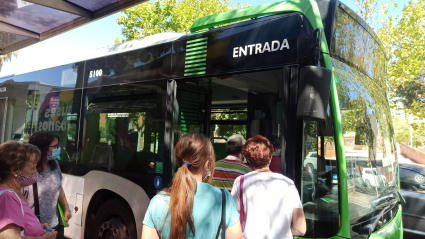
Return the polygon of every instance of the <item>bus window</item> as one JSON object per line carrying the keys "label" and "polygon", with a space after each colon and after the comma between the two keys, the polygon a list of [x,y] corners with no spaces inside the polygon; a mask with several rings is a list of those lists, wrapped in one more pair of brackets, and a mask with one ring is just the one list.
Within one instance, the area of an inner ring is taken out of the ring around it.
{"label": "bus window", "polygon": [[335,148],[333,123],[329,109],[327,118],[325,122],[303,121],[303,138],[302,163],[302,169],[301,190],[301,197],[307,222],[307,231],[305,237],[316,238],[316,237],[325,238],[332,237],[338,232],[339,226],[339,190],[338,186],[340,182]]}
{"label": "bus window", "polygon": [[397,178],[395,156],[395,149],[393,145],[393,131],[391,123],[391,116],[388,107],[388,103],[385,96],[385,88],[382,87],[368,76],[340,61],[333,59],[334,72],[336,77],[341,81],[337,85],[339,105],[340,104],[347,172],[354,172],[351,178],[347,177],[350,223],[353,225],[367,221],[374,212],[382,209],[379,205],[386,200],[398,198],[395,194],[397,187]]}
{"label": "bus window", "polygon": [[208,132],[204,132],[205,120],[206,96],[204,93],[194,92],[189,91],[178,88],[177,92],[178,112],[178,117],[177,121],[178,125],[175,129],[175,133],[178,135],[175,138],[176,142],[184,135],[190,133],[198,133],[205,134]]}
{"label": "bus window", "polygon": [[66,173],[71,166],[75,164],[75,160],[78,156],[77,145],[78,124],[79,120],[81,96],[81,90],[69,90],[57,91],[53,88],[48,88],[44,86],[41,93],[36,94],[36,100],[38,100],[36,106],[38,108],[33,117],[33,122],[36,126],[35,131],[48,131],[56,134],[59,138],[59,145],[61,148],[61,154],[58,159],[61,165],[61,169]]}
{"label": "bus window", "polygon": [[163,145],[163,137],[161,133],[163,129],[162,110],[162,97],[155,90],[139,88],[117,90],[112,87],[103,87],[95,91],[87,93],[85,101],[86,109],[83,134],[83,145],[81,165],[91,168],[103,168],[129,172],[156,173],[162,173],[162,161],[158,155]]}

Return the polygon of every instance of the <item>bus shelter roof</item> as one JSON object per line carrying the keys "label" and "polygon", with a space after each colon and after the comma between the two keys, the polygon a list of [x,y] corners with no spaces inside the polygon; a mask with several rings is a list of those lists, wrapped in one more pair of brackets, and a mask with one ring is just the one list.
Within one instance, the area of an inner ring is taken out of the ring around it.
{"label": "bus shelter roof", "polygon": [[25,0],[0,0],[0,55],[9,53],[47,39],[110,15],[148,0]]}

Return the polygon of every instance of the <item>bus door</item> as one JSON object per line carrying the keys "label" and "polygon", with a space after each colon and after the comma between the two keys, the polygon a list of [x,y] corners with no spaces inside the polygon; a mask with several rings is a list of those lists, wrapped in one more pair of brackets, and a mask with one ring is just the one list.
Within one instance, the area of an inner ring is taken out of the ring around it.
{"label": "bus door", "polygon": [[[201,127],[211,139],[215,152],[216,160],[224,159],[227,155],[227,147],[226,142],[229,137],[235,134],[239,134],[246,138],[256,135],[271,136],[280,137],[280,127],[282,119],[281,114],[281,98],[279,94],[282,83],[282,74],[280,69],[271,70],[230,74],[206,77],[199,77],[195,79],[186,79],[182,84],[194,86],[199,90],[203,90],[196,93],[187,91],[182,87],[179,96],[180,80],[177,84],[177,98],[184,114],[184,105],[189,94],[198,99],[196,103],[192,100],[190,102],[204,108],[195,108],[199,112],[195,115],[191,115],[198,117],[198,122],[205,122],[206,125],[196,124],[191,117],[191,123],[186,124],[188,132],[202,132]],[[182,132],[185,127],[181,127]]]}
{"label": "bus door", "polygon": [[[187,82],[170,80],[167,84],[166,115],[164,143],[165,142],[166,147],[166,158],[171,158],[171,167],[164,168],[167,172],[171,172],[171,176],[173,176],[175,172],[176,166],[174,158],[174,146],[181,137],[189,133],[197,133],[207,135],[209,135],[211,100],[211,91],[201,87],[195,81]],[[168,179],[171,180],[172,177]]]}

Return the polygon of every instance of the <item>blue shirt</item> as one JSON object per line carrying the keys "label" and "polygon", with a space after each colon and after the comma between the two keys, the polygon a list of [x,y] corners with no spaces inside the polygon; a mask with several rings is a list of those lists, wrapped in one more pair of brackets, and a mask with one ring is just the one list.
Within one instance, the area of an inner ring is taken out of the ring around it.
{"label": "blue shirt", "polygon": [[[220,190],[208,184],[197,182],[197,190],[195,194],[193,207],[192,211],[195,229],[195,236],[192,235],[189,225],[187,225],[186,238],[215,238],[221,220],[222,204],[222,194]],[[167,216],[166,220],[164,220],[167,214],[169,207],[169,203],[170,197],[164,193],[159,193],[151,200],[143,221],[143,224],[157,230],[163,239],[170,238],[170,225],[171,215]],[[239,214],[232,196],[229,192],[225,191],[226,199],[226,224],[228,228],[236,224],[239,220]]]}

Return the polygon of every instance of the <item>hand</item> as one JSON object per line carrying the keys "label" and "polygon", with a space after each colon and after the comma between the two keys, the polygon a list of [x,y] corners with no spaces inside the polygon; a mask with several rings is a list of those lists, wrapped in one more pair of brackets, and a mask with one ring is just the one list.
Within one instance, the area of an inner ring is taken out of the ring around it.
{"label": "hand", "polygon": [[50,229],[49,225],[47,223],[43,223],[42,226],[43,229]]}
{"label": "hand", "polygon": [[69,208],[65,210],[64,215],[66,222],[68,223],[72,216],[70,211]]}
{"label": "hand", "polygon": [[58,232],[56,231],[54,232],[47,232],[40,237],[40,239],[56,239],[57,234]]}

